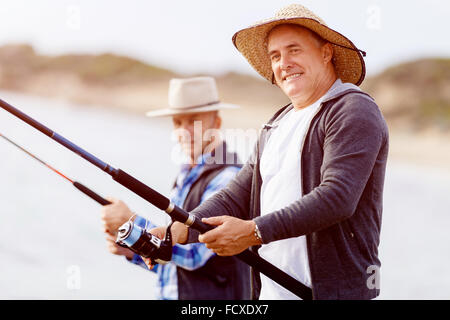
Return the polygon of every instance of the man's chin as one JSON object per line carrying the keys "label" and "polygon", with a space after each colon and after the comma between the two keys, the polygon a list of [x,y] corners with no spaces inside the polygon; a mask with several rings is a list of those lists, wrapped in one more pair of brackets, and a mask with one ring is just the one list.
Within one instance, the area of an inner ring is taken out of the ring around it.
{"label": "man's chin", "polygon": [[[192,147],[183,147],[182,145],[182,151],[184,155],[188,158],[192,159],[196,159],[196,153],[194,149],[194,148],[193,144]],[[201,154],[201,153],[202,152],[198,153]]]}
{"label": "man's chin", "polygon": [[301,99],[303,96],[303,92],[302,88],[297,86],[298,87],[290,87],[283,90],[286,96],[287,95],[291,101]]}

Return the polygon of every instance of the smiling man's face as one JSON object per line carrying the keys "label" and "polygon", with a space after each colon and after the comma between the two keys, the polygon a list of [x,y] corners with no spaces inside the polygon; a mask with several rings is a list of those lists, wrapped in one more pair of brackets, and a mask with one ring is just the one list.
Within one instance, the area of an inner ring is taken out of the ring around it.
{"label": "smiling man's face", "polygon": [[276,27],[269,33],[267,41],[267,48],[276,83],[290,99],[296,108],[300,108],[305,107],[313,103],[323,95],[329,88],[336,78],[334,72],[331,62],[332,54],[332,49],[331,45],[322,43],[307,29],[291,25],[281,25]]}

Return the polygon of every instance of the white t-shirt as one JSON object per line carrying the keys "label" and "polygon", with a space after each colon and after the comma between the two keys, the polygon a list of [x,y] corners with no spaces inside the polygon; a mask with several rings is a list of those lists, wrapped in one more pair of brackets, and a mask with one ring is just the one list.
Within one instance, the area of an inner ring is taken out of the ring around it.
{"label": "white t-shirt", "polygon": [[[341,81],[337,80],[327,93],[313,104],[300,110],[291,109],[281,120],[278,125],[271,134],[262,154],[260,164],[260,172],[262,180],[260,203],[261,203],[261,216],[268,214],[287,206],[301,198],[302,191],[300,170],[301,166],[300,153],[307,130],[312,119],[324,98],[334,91],[335,87],[341,85]],[[307,286],[311,288],[311,279],[306,242],[306,236],[275,241],[264,245],[258,251],[262,257]],[[261,273],[262,284],[260,298],[269,300],[280,299],[299,299],[298,297]]]}

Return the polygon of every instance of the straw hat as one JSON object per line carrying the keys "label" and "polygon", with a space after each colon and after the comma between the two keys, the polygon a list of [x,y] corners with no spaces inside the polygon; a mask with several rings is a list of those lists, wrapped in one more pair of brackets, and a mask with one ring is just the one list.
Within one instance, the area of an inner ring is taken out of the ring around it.
{"label": "straw hat", "polygon": [[365,64],[362,56],[366,53],[360,50],[347,38],[338,32],[328,27],[322,19],[303,6],[298,4],[291,4],[278,11],[273,18],[266,19],[235,33],[233,37],[233,42],[236,47],[244,56],[255,70],[267,80],[272,81],[273,74],[270,61],[265,43],[266,38],[270,30],[276,26],[282,24],[295,24],[310,29],[324,39],[332,44],[334,48],[334,56],[333,61],[337,75],[343,82],[349,82],[357,85],[361,84],[365,76]]}
{"label": "straw hat", "polygon": [[217,86],[214,78],[210,77],[193,77],[195,78],[179,79],[171,79],[169,84],[168,101],[169,107],[164,109],[150,111],[145,114],[150,117],[173,116],[173,115],[213,111],[221,109],[233,109],[239,106],[235,105],[223,103],[219,101]]}

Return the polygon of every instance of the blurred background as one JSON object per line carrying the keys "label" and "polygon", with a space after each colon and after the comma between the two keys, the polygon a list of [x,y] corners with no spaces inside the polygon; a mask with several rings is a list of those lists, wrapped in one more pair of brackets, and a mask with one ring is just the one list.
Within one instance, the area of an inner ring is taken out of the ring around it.
{"label": "blurred background", "polygon": [[[203,1],[108,1],[0,0],[0,97],[103,160],[134,175],[166,196],[178,171],[175,143],[171,137],[171,119],[147,119],[144,111],[167,106],[168,81],[174,77],[211,75],[217,78],[221,101],[242,105],[240,109],[223,112],[225,130],[256,131],[281,106],[288,102],[280,90],[263,80],[247,63],[232,44],[231,39],[235,32],[259,20],[272,16],[277,10],[294,1]],[[380,246],[381,270],[381,299],[450,299],[450,293],[450,236],[447,230],[450,223],[450,44],[443,35],[449,28],[450,4],[445,1],[411,1],[407,3],[377,0],[316,1],[300,2],[324,19],[329,26],[350,38],[357,47],[367,52],[366,62],[367,76],[361,87],[375,99],[387,120],[390,132],[390,152],[385,184],[383,221]],[[76,190],[68,183],[0,138],[0,289],[0,299],[153,299],[155,275],[107,252],[100,217],[100,206]],[[102,195],[123,199],[134,211],[160,224],[166,221],[164,214],[113,181],[107,175],[4,111],[0,109],[0,133],[33,152],[72,178],[85,184]],[[250,137],[243,142],[232,138],[230,144],[245,159],[251,150],[254,139]]]}

